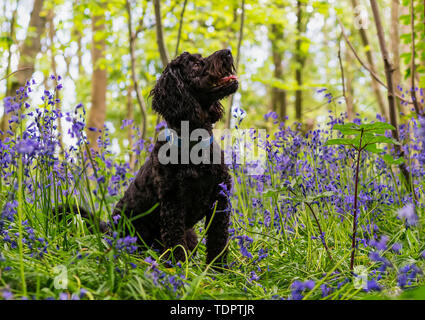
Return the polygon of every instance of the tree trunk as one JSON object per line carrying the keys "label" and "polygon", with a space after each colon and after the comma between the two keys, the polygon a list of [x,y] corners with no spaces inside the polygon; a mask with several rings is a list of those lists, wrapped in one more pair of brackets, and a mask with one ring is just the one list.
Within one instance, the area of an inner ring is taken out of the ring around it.
{"label": "tree trunk", "polygon": [[352,120],[354,116],[353,111],[353,104],[351,92],[352,87],[351,85],[350,72],[345,72],[344,69],[344,63],[342,58],[341,49],[341,37],[338,42],[339,46],[338,47],[338,57],[340,68],[341,79],[343,94],[345,100],[348,120],[350,121]]}
{"label": "tree trunk", "polygon": [[[12,54],[11,50],[12,44],[15,38],[15,24],[19,2],[18,0],[16,6],[16,7],[12,14],[12,17],[9,26],[9,39],[7,51],[8,53],[7,63],[6,70],[6,76],[10,75],[11,69],[11,60]],[[6,78],[6,83],[5,88],[6,96],[10,96],[9,81],[9,77]],[[4,4],[4,11],[6,11],[6,1]]]}
{"label": "tree trunk", "polygon": [[301,36],[303,31],[302,22],[303,14],[301,1],[297,1],[297,38],[295,46],[295,60],[296,64],[295,77],[297,88],[295,92],[295,109],[296,117],[297,121],[302,122],[302,84],[303,86],[302,72],[304,67],[305,59],[302,55],[301,50]]}
{"label": "tree trunk", "polygon": [[[91,107],[89,113],[87,127],[87,136],[90,143],[90,147],[96,152],[99,152],[99,147],[97,141],[100,135],[99,129],[103,132],[106,115],[106,99],[107,79],[107,75],[105,67],[99,65],[100,60],[104,59],[105,43],[105,39],[96,39],[96,33],[104,28],[104,17],[100,15],[92,17],[92,51],[91,49],[93,70],[92,76],[91,101]],[[99,131],[93,131],[88,128],[94,128]]]}
{"label": "tree trunk", "polygon": [[[127,138],[129,142],[129,165],[131,170],[133,171],[135,165],[136,155],[133,151],[133,137],[134,135],[133,124],[127,126]],[[132,94],[133,88],[130,84],[127,87],[127,112],[126,119],[130,120],[134,120],[134,111]]]}
{"label": "tree trunk", "polygon": [[[238,71],[239,61],[240,59],[241,43],[242,45],[244,27],[245,17],[245,0],[242,0],[241,9],[241,18],[238,39],[236,57],[235,66],[236,72]],[[234,95],[229,96],[228,111],[229,109],[228,115],[226,121],[226,128],[229,129],[231,124],[232,115],[232,111],[233,99]]]}
{"label": "tree trunk", "polygon": [[[283,28],[281,25],[273,24],[271,27],[271,36],[270,38],[272,50],[272,55],[274,67],[273,77],[277,79],[283,80],[283,69],[282,65],[283,59],[283,52],[278,44],[283,41]],[[272,86],[271,99],[271,106],[272,110],[278,114],[281,121],[285,121],[287,104],[286,95],[286,90],[280,89]]]}
{"label": "tree trunk", "polygon": [[[169,57],[167,49],[165,44],[162,25],[162,19],[161,14],[160,1],[158,0],[154,0],[154,6],[156,26],[156,39],[160,56],[164,70],[167,65],[168,65],[169,61]],[[158,125],[161,120],[161,116],[159,115],[158,114],[155,127]],[[157,134],[156,130],[155,133],[155,139],[157,135]]]}
{"label": "tree trunk", "polygon": [[[400,8],[399,0],[391,0],[391,12],[390,35],[390,47],[394,69],[393,77],[395,86],[401,86],[401,80],[400,59],[400,53],[399,46],[400,48],[399,23],[399,6]],[[409,108],[402,107],[400,102],[398,99],[396,100],[397,110],[407,114]]]}
{"label": "tree trunk", "polygon": [[163,68],[165,68],[169,62],[169,55],[166,47],[163,33],[162,22],[160,3],[160,0],[154,0],[155,15],[156,25],[156,39],[161,59],[163,66]]}
{"label": "tree trunk", "polygon": [[[376,0],[370,0],[371,5],[375,23],[382,57],[384,64],[386,80],[387,80],[389,112],[390,116],[390,122],[396,128],[392,131],[392,135],[395,140],[399,141],[399,137],[397,119],[393,81],[392,77],[393,75],[393,68],[390,61],[385,40],[383,29],[379,13],[379,9],[377,5]],[[413,192],[414,197],[416,198],[416,195],[411,185],[410,176],[404,163],[399,165],[399,168],[404,177],[406,186],[409,191]],[[399,144],[395,144],[394,146],[397,156],[404,157],[404,153]]]}
{"label": "tree trunk", "polygon": [[129,0],[126,1],[126,6],[128,17],[129,46],[130,55],[131,75],[133,84],[137,99],[138,104],[141,112],[142,120],[142,129],[141,138],[143,139],[145,138],[147,122],[147,118],[146,105],[139,87],[136,75],[135,63],[135,44],[136,36],[134,32],[133,33],[131,10]]}
{"label": "tree trunk", "polygon": [[[49,30],[50,50],[51,66],[53,74],[55,77],[54,84],[55,82],[55,88],[57,84],[57,71],[55,57],[55,52],[54,37],[55,33],[54,18],[54,13],[53,9],[51,9],[48,14]],[[63,147],[63,134],[61,118],[62,117],[58,117],[57,121],[59,137],[59,143],[61,147],[62,150]],[[61,111],[61,107],[60,102],[56,104],[56,109],[60,115]],[[59,91],[55,89],[55,97],[56,99],[60,99]]]}
{"label": "tree trunk", "polygon": [[[43,4],[43,0],[34,0],[34,4],[32,12],[31,12],[29,25],[27,31],[27,35],[21,47],[18,68],[19,72],[15,73],[8,91],[5,95],[12,96],[16,94],[16,90],[25,85],[26,81],[30,80],[34,70],[35,61],[37,53],[40,51],[41,46],[40,42],[41,36],[44,32],[45,28],[46,17],[42,14]],[[1,130],[4,132],[8,131],[10,115],[4,113],[1,123]]]}
{"label": "tree trunk", "polygon": [[[359,30],[363,46],[367,48],[366,53],[367,60],[370,68],[375,74],[377,74],[369,39],[365,28],[360,27]],[[388,112],[378,83],[373,77],[371,79],[373,91],[377,100],[378,106],[381,113],[388,120]],[[355,8],[359,5],[358,0],[351,0],[353,8]]]}
{"label": "tree trunk", "polygon": [[353,99],[354,95],[354,89],[352,84],[353,82],[353,71],[354,73],[352,66],[354,64],[354,60],[350,50],[346,47],[345,54],[345,58],[346,66],[345,70],[348,72],[345,72],[346,93],[347,105],[347,114],[349,121],[353,121],[356,110]]}
{"label": "tree trunk", "polygon": [[411,0],[411,34],[411,65],[410,69],[411,75],[411,95],[415,111],[418,116],[422,114],[422,109],[418,101],[417,102],[416,91],[416,86],[415,82],[416,68],[415,60],[416,55],[415,42],[416,41],[415,36],[415,30],[414,26],[415,18],[415,13],[414,2],[415,1]]}
{"label": "tree trunk", "polygon": [[175,52],[174,56],[176,57],[178,55],[178,51],[181,38],[183,24],[183,20],[186,7],[188,0],[184,0],[183,6],[180,17],[179,27],[177,36],[177,40],[176,45]]}

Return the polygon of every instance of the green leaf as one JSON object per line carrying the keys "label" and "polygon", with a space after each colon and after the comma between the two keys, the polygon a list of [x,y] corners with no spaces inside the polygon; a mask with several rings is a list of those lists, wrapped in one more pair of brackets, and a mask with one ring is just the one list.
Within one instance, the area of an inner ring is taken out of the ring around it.
{"label": "green leaf", "polygon": [[384,143],[395,144],[399,145],[400,143],[394,139],[381,135],[377,135],[369,137],[368,137],[362,141],[362,145],[373,144],[380,143]]}
{"label": "green leaf", "polygon": [[366,150],[376,154],[379,154],[384,151],[383,150],[376,147],[376,144],[370,144],[366,146],[365,149]]}
{"label": "green leaf", "polygon": [[354,123],[348,123],[346,124],[335,124],[333,127],[333,129],[339,130],[341,133],[346,134],[360,134],[361,132],[360,126]]}
{"label": "green leaf", "polygon": [[336,193],[332,191],[327,191],[323,192],[319,194],[309,197],[307,198],[311,198],[313,199],[312,201],[322,198],[325,198],[330,197],[336,195]]}
{"label": "green leaf", "polygon": [[384,134],[386,130],[395,130],[395,127],[390,124],[383,122],[377,122],[375,123],[367,124],[363,124],[359,126],[364,132],[377,133],[379,133]]}
{"label": "green leaf", "polygon": [[394,165],[392,164],[399,165],[404,162],[404,159],[402,158],[394,159],[391,155],[387,154],[386,154],[382,156],[382,159],[389,165]]}
{"label": "green leaf", "polygon": [[325,144],[325,146],[332,145],[351,145],[355,146],[358,144],[358,140],[356,139],[342,138],[338,138],[336,139],[332,139],[328,140]]}
{"label": "green leaf", "polygon": [[282,186],[283,187],[279,187],[276,189],[269,189],[263,192],[262,195],[265,197],[274,197],[287,190],[287,188]]}

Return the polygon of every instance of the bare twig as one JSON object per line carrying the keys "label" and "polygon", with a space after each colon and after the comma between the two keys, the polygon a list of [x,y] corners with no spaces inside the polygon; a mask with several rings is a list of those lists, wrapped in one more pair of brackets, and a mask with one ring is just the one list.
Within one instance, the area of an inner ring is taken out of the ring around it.
{"label": "bare twig", "polygon": [[338,47],[338,57],[340,68],[342,85],[343,93],[344,98],[346,103],[347,109],[347,113],[348,119],[352,119],[353,115],[353,108],[352,101],[348,96],[346,90],[345,84],[345,80],[343,64],[341,57],[341,36],[338,41],[339,46]]}
{"label": "bare twig", "polygon": [[[356,58],[363,68],[367,70],[377,82],[388,90],[389,90],[387,86],[371,68],[371,67],[366,64],[360,57],[355,49],[353,45],[348,38],[347,33],[346,35],[345,29],[343,25],[338,16],[337,15],[337,20],[341,28],[342,34],[344,38],[345,41],[350,48]],[[414,103],[411,101],[405,100],[404,98],[399,95],[395,93],[393,93],[395,97],[397,97],[399,100],[409,104],[410,104]]]}
{"label": "bare twig", "polygon": [[23,67],[8,74],[4,77],[0,79],[0,81],[4,80],[16,73],[30,69],[34,70],[34,68],[32,67]]}
{"label": "bare twig", "polygon": [[144,19],[146,15],[147,4],[147,0],[145,3],[144,1],[143,11],[142,11],[143,13],[139,20],[138,26],[137,27],[133,35],[135,39],[138,35],[142,30],[147,29],[144,24]]}
{"label": "bare twig", "polygon": [[187,0],[184,0],[183,7],[180,18],[179,28],[177,37],[177,41],[176,45],[175,54],[174,56],[176,57],[177,56],[180,42],[182,30],[183,22],[184,15],[187,3]]}
{"label": "bare twig", "polygon": [[[132,26],[132,18],[130,5],[129,0],[126,0],[126,6],[128,17],[128,28],[130,44],[129,48],[130,50],[131,69],[131,73],[134,89],[136,93],[136,96],[138,103],[142,116],[142,129],[141,136],[143,140],[146,133],[146,128],[147,118],[146,105],[139,88],[138,82],[136,77],[135,64],[135,43],[136,37],[134,37]],[[143,16],[146,15],[144,11]]]}
{"label": "bare twig", "polygon": [[[237,48],[236,62],[235,67],[236,71],[238,71],[238,67],[240,59],[241,44],[243,39],[243,34],[245,15],[245,0],[242,0],[241,9],[242,10],[241,15],[241,19],[239,32]],[[233,95],[231,95],[229,99],[229,105],[228,110],[229,108],[229,113],[226,122],[226,128],[230,128],[231,120],[232,116],[231,112],[233,101]]]}

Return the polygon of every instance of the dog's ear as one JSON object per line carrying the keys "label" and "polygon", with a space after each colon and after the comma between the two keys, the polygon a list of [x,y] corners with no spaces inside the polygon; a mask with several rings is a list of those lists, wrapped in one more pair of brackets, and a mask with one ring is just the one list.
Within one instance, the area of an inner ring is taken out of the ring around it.
{"label": "dog's ear", "polygon": [[150,95],[153,96],[152,103],[153,110],[160,114],[170,125],[176,125],[180,126],[180,121],[199,121],[202,115],[201,108],[198,102],[188,90],[187,86],[184,80],[184,73],[185,62],[189,53],[185,52],[169,63],[161,75]]}

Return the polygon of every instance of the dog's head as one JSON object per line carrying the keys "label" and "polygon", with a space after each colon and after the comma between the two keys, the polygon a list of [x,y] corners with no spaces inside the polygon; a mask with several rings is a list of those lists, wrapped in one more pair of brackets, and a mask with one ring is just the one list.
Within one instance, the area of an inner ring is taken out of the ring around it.
{"label": "dog's head", "polygon": [[238,83],[233,62],[233,58],[230,50],[226,49],[215,52],[209,56],[204,58],[198,54],[192,54],[185,52],[176,58],[168,64],[151,93],[153,97],[152,104],[153,109],[164,117],[167,122],[172,125],[180,125],[180,122],[186,120],[202,125],[205,123],[213,123],[219,120],[223,114],[223,108],[219,101],[225,97],[235,92],[238,87]]}

